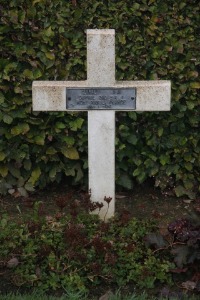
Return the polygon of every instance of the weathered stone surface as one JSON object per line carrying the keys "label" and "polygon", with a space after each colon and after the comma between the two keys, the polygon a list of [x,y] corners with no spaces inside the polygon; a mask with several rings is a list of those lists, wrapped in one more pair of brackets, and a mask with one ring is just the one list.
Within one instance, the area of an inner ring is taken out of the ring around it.
{"label": "weathered stone surface", "polygon": [[[103,30],[87,30],[87,81],[59,81],[61,82],[51,81],[47,82],[39,81],[33,82],[33,110],[38,111],[63,111],[74,110],[66,108],[66,89],[69,88],[122,88],[136,88],[136,109],[134,105],[134,110],[139,111],[170,111],[171,85],[170,81],[115,81],[115,31],[111,29]],[[103,219],[113,217],[115,210],[115,110],[104,110],[88,110],[88,137],[89,159],[89,189],[91,189],[92,199],[94,201],[104,202],[104,196],[113,198],[109,205],[109,210],[106,202],[104,207],[101,211],[100,217]],[[121,109],[126,111],[128,109]]]}
{"label": "weathered stone surface", "polygon": [[[161,81],[116,81],[113,85],[113,87],[118,88],[136,88],[137,97],[136,98],[136,111],[170,111],[171,87],[171,82],[166,80],[166,81],[159,80]],[[38,81],[33,82],[33,111],[67,111],[66,106],[66,88],[69,87],[94,87],[94,85],[87,81],[81,81],[73,82],[75,81],[64,82],[48,81],[50,82]],[[107,81],[103,87],[109,87]]]}

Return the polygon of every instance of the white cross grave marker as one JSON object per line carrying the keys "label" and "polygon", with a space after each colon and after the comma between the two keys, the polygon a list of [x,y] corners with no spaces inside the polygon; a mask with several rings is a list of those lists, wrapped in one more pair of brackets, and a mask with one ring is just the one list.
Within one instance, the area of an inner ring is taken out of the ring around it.
{"label": "white cross grave marker", "polygon": [[171,85],[170,81],[115,81],[115,30],[110,29],[100,30],[87,30],[87,81],[33,81],[33,111],[88,111],[88,125],[89,187],[92,201],[104,202],[104,197],[112,197],[108,211],[106,202],[101,212],[100,218],[104,219],[106,213],[106,219],[112,217],[115,211],[115,110],[126,111],[130,110],[141,111],[170,111]]}

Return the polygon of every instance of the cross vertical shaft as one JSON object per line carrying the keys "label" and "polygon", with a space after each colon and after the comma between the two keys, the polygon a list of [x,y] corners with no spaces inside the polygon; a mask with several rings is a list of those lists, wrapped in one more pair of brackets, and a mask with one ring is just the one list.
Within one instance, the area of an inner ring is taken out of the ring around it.
{"label": "cross vertical shaft", "polygon": [[[115,112],[105,110],[101,111],[97,110],[92,111],[88,111],[88,140],[89,162],[89,188],[91,191],[91,200],[96,201],[103,202],[104,206],[100,213],[102,219],[106,214],[106,219],[114,215],[115,207]],[[105,87],[113,86],[115,82],[115,30],[87,30],[87,80],[89,86],[98,87],[106,86]],[[112,197],[112,200],[109,205],[109,209],[107,213],[107,203],[102,200],[106,197]]]}

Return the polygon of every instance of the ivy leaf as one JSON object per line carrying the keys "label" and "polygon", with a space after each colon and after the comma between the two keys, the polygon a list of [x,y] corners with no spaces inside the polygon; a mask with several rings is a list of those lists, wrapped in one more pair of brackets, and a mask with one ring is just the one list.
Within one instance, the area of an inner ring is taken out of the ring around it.
{"label": "ivy leaf", "polygon": [[55,148],[51,147],[49,147],[46,152],[46,154],[53,155],[57,153],[57,150]]}
{"label": "ivy leaf", "polygon": [[69,136],[63,136],[62,142],[63,141],[64,143],[65,141],[68,146],[72,146],[75,142],[75,139],[73,137]]}
{"label": "ivy leaf", "polygon": [[0,104],[3,104],[5,100],[5,98],[2,92],[0,92]]}
{"label": "ivy leaf", "polygon": [[0,173],[2,177],[6,177],[8,173],[8,169],[6,165],[1,165],[0,168]]}
{"label": "ivy leaf", "polygon": [[57,167],[55,167],[50,170],[49,175],[51,179],[55,178],[57,171]]}
{"label": "ivy leaf", "polygon": [[200,82],[192,82],[191,84],[190,82],[190,87],[196,89],[200,89]]}
{"label": "ivy leaf", "polygon": [[137,139],[136,135],[135,135],[131,134],[133,135],[128,136],[127,140],[130,144],[135,145],[137,144],[138,138]]}
{"label": "ivy leaf", "polygon": [[33,72],[33,76],[34,80],[39,78],[43,75],[41,71],[38,69],[34,69]]}
{"label": "ivy leaf", "polygon": [[0,161],[3,161],[5,159],[6,155],[5,153],[1,151],[0,154]]}
{"label": "ivy leaf", "polygon": [[147,178],[147,174],[143,171],[141,171],[139,175],[137,177],[137,181],[140,183],[145,182],[143,181]]}
{"label": "ivy leaf", "polygon": [[31,70],[27,69],[26,68],[23,72],[24,77],[28,79],[33,80],[34,79],[33,72]]}
{"label": "ivy leaf", "polygon": [[160,138],[163,134],[163,128],[160,127],[158,130],[158,135]]}
{"label": "ivy leaf", "polygon": [[124,34],[120,34],[119,32],[118,36],[119,42],[124,45],[126,43],[126,39]]}
{"label": "ivy leaf", "polygon": [[42,1],[43,0],[34,0],[32,3],[33,6],[38,3]]}
{"label": "ivy leaf", "polygon": [[72,131],[78,131],[76,130],[81,128],[84,121],[84,119],[80,118],[78,118],[76,119],[75,120],[70,122],[69,125],[70,123],[70,127]]}
{"label": "ivy leaf", "polygon": [[73,147],[69,148],[64,148],[64,146],[61,150],[62,154],[67,158],[72,159],[70,160],[75,160],[79,159],[79,154],[77,150],[75,150],[77,149]]}
{"label": "ivy leaf", "polygon": [[45,137],[43,136],[36,136],[34,139],[35,143],[38,145],[44,145],[45,141]]}
{"label": "ivy leaf", "polygon": [[118,180],[118,184],[124,187],[124,188],[131,189],[132,189],[133,185],[133,183],[130,177],[130,176],[127,175],[129,174],[124,173],[121,175],[120,176]]}
{"label": "ivy leaf", "polygon": [[15,126],[11,129],[11,134],[17,136],[15,135],[23,134],[27,133],[30,129],[29,125],[26,123],[20,123],[19,125]]}
{"label": "ivy leaf", "polygon": [[28,194],[25,188],[24,187],[20,187],[16,190],[19,192],[20,196],[27,197],[28,197]]}
{"label": "ivy leaf", "polygon": [[21,175],[21,174],[20,170],[10,164],[9,167],[9,171],[14,177],[19,179]]}
{"label": "ivy leaf", "polygon": [[48,59],[53,60],[55,59],[55,54],[51,52],[46,52],[45,55]]}
{"label": "ivy leaf", "polygon": [[174,190],[177,197],[181,197],[181,196],[185,195],[186,190],[185,189],[183,186],[180,185],[176,187],[175,188]]}
{"label": "ivy leaf", "polygon": [[28,170],[32,170],[31,169],[32,164],[30,160],[24,160],[23,165],[24,165],[24,169],[28,171]]}
{"label": "ivy leaf", "polygon": [[167,164],[168,163],[170,159],[168,155],[164,155],[164,154],[160,156],[160,162],[163,166]]}
{"label": "ivy leaf", "polygon": [[56,122],[55,127],[61,129],[62,129],[66,128],[66,124],[65,124],[61,122]]}
{"label": "ivy leaf", "polygon": [[[41,170],[39,166],[37,167],[32,171],[31,176],[28,181],[28,183],[31,183],[33,187],[34,185],[39,178],[41,174]],[[26,185],[26,188],[28,191],[27,187]]]}
{"label": "ivy leaf", "polygon": [[180,196],[186,195],[191,199],[195,199],[195,194],[191,191],[188,190],[183,187],[183,186],[180,185],[176,187],[175,186],[174,190],[177,197],[182,197]]}
{"label": "ivy leaf", "polygon": [[83,177],[83,175],[84,175],[80,166],[80,164],[78,164],[77,168],[76,166],[77,171],[76,175],[75,182],[79,182]]}
{"label": "ivy leaf", "polygon": [[50,25],[47,29],[43,30],[44,35],[48,37],[52,37],[54,34],[53,30],[52,32],[52,28]]}
{"label": "ivy leaf", "polygon": [[10,115],[6,114],[4,114],[3,117],[3,122],[7,124],[11,124],[13,120],[13,119]]}
{"label": "ivy leaf", "polygon": [[26,190],[31,192],[35,191],[35,190],[32,183],[31,182],[27,182],[24,187]]}
{"label": "ivy leaf", "polygon": [[134,172],[133,171],[133,175],[134,177],[139,175],[141,171],[139,168],[136,168]]}
{"label": "ivy leaf", "polygon": [[188,162],[184,163],[185,168],[189,171],[192,171],[193,167],[192,163]]}

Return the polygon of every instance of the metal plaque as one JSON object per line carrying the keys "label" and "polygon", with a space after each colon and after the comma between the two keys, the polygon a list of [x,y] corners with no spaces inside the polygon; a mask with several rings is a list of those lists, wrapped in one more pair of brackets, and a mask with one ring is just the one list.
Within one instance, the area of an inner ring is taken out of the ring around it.
{"label": "metal plaque", "polygon": [[66,108],[70,110],[136,110],[136,88],[66,88]]}

